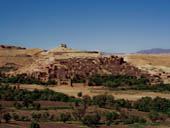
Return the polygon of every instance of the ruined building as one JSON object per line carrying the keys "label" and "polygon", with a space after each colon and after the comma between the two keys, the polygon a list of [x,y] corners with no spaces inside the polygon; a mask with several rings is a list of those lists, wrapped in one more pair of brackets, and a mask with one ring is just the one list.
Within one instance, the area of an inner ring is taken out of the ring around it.
{"label": "ruined building", "polygon": [[52,49],[41,55],[33,64],[26,66],[25,67],[14,72],[16,74],[18,74],[31,77],[37,79],[45,81],[48,81],[49,79],[58,81],[61,80],[69,80],[74,78],[78,78],[80,76],[86,79],[87,79],[91,76],[98,74],[103,75],[107,74],[120,75],[130,75],[137,76],[137,78],[144,77],[146,77],[155,82],[155,79],[148,74],[124,61],[125,60],[121,57],[115,56],[103,56],[99,53],[101,52],[91,51],[81,51],[70,49],[64,44],[63,44],[58,48]]}

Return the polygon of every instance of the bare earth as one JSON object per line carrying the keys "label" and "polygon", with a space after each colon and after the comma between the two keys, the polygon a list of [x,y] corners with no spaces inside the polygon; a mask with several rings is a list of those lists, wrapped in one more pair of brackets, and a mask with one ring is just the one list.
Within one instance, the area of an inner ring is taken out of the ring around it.
{"label": "bare earth", "polygon": [[170,77],[166,77],[169,76],[170,76],[170,54],[153,54],[149,55],[141,54],[132,54],[128,55],[123,55],[124,59],[129,63],[130,63],[134,66],[138,67],[138,68],[143,70],[151,74],[156,75],[160,75],[162,79],[163,79],[165,83],[170,83]]}

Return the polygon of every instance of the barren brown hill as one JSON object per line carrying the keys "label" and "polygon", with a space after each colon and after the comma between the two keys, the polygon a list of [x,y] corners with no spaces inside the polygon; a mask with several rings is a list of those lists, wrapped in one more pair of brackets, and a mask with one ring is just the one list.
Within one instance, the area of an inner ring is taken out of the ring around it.
{"label": "barren brown hill", "polygon": [[123,56],[127,62],[140,69],[144,70],[150,74],[157,76],[159,76],[165,81],[163,82],[170,83],[170,54],[152,54],[148,55],[144,54],[133,54],[131,55],[125,55]]}
{"label": "barren brown hill", "polygon": [[32,63],[38,58],[40,53],[44,52],[44,50],[37,48],[32,48],[28,49],[20,47],[4,45],[0,45],[0,67],[7,66],[11,66],[22,67],[26,65],[28,65]]}

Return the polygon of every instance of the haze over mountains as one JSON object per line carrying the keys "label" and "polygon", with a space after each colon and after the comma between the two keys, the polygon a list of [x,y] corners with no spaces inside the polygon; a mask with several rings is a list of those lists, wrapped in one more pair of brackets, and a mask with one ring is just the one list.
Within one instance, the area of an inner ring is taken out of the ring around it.
{"label": "haze over mountains", "polygon": [[[157,48],[153,48],[151,49],[141,50],[134,53],[131,54],[169,54],[170,53],[170,49]],[[122,52],[118,53],[111,52],[113,53],[107,52],[102,52],[103,55],[123,55],[127,53],[120,53]]]}
{"label": "haze over mountains", "polygon": [[153,49],[141,50],[135,53],[140,54],[161,54],[170,53],[170,49],[154,48]]}

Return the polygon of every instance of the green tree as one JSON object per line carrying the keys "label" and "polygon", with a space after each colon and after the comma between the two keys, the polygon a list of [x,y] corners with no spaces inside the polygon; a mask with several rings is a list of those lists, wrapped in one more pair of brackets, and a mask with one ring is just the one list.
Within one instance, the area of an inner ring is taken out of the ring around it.
{"label": "green tree", "polygon": [[9,113],[5,113],[3,116],[3,118],[6,122],[6,123],[10,122],[8,121],[11,120],[11,115]]}
{"label": "green tree", "polygon": [[71,119],[71,117],[70,113],[62,113],[60,116],[60,121],[63,121],[65,123]]}
{"label": "green tree", "polygon": [[40,110],[41,106],[41,104],[39,103],[34,103],[32,104],[33,106],[36,110]]}
{"label": "green tree", "polygon": [[89,104],[90,106],[92,101],[90,96],[86,95],[85,94],[82,98],[81,104],[82,103],[86,108],[87,106],[88,108]]}
{"label": "green tree", "polygon": [[29,105],[33,103],[33,100],[29,99],[31,98],[27,98],[25,99],[24,99],[23,104],[28,110],[29,106]]}
{"label": "green tree", "polygon": [[113,123],[114,121],[114,120],[118,119],[119,115],[117,113],[113,112],[107,112],[106,115],[106,124],[109,125]]}
{"label": "green tree", "polygon": [[17,121],[19,120],[19,115],[15,113],[13,113],[12,118]]}
{"label": "green tree", "polygon": [[149,115],[149,119],[153,122],[154,122],[161,119],[160,114],[154,111],[150,111],[152,112],[149,112],[148,117]]}
{"label": "green tree", "polygon": [[80,97],[82,97],[82,92],[78,92],[77,96]]}
{"label": "green tree", "polygon": [[98,95],[93,97],[93,103],[99,106],[100,107],[112,106],[114,103],[114,97],[111,95],[101,94],[103,95]]}
{"label": "green tree", "polygon": [[40,125],[38,123],[34,122],[33,121],[30,125],[30,128],[40,128]]}
{"label": "green tree", "polygon": [[2,105],[0,103],[0,111],[2,109]]}
{"label": "green tree", "polygon": [[81,101],[80,104],[75,104],[74,108],[73,106],[73,110],[74,110],[72,114],[76,120],[77,120],[81,121],[84,116],[86,112],[86,111],[91,103],[91,99],[90,96],[86,95],[84,96],[83,96]]}
{"label": "green tree", "polygon": [[50,116],[48,112],[44,112],[42,115],[44,119],[48,119],[49,115]]}
{"label": "green tree", "polygon": [[16,109],[20,109],[24,106],[23,105],[17,102],[16,103],[15,101],[14,106]]}
{"label": "green tree", "polygon": [[98,124],[99,124],[101,118],[99,114],[94,114],[96,115],[86,115],[83,119],[82,121],[84,125],[86,125],[90,127],[93,127],[97,125]]}
{"label": "green tree", "polygon": [[41,117],[41,113],[37,113],[37,114],[33,112],[32,114],[32,118],[36,120],[39,120]]}

